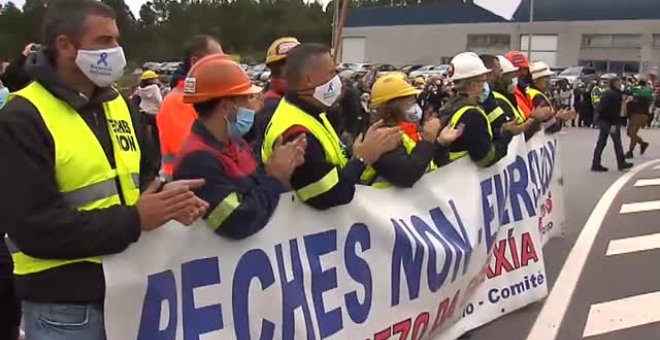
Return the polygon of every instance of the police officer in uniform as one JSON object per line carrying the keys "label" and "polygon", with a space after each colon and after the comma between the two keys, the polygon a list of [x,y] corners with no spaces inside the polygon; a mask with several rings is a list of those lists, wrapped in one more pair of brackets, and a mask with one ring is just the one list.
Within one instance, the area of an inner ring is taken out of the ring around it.
{"label": "police officer in uniform", "polygon": [[126,102],[111,85],[121,76],[126,63],[113,10],[101,2],[90,0],[68,0],[49,6],[44,27],[46,48],[28,61],[27,70],[33,82],[14,94],[0,113],[0,154],[3,158],[0,174],[0,199],[4,204],[0,217],[14,263],[14,277],[18,296],[23,302],[26,339],[105,339],[103,309],[105,285],[101,256],[120,253],[140,237],[141,232],[155,229],[172,218],[189,224],[203,214],[207,207],[190,190],[204,183],[196,180],[164,185],[153,180],[157,169],[150,169],[151,161],[144,152],[144,137],[138,114],[130,111]]}

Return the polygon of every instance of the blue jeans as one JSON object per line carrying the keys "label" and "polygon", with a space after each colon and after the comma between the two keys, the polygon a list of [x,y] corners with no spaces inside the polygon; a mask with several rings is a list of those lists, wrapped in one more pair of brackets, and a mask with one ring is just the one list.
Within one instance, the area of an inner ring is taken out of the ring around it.
{"label": "blue jeans", "polygon": [[35,303],[24,301],[23,304],[26,338],[30,340],[105,340],[103,308],[102,304],[61,304]]}
{"label": "blue jeans", "polygon": [[620,126],[611,124],[606,122],[598,122],[599,130],[599,134],[593,157],[592,166],[601,165],[601,159],[602,153],[607,143],[608,136],[612,139],[613,145],[618,167],[621,168],[625,161],[621,139],[620,130]]}

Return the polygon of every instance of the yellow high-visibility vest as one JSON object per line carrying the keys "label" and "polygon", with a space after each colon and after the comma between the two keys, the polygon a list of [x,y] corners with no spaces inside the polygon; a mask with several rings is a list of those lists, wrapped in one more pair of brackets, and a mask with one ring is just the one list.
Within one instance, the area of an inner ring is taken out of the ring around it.
{"label": "yellow high-visibility vest", "polygon": [[[471,105],[466,105],[460,109],[455,112],[452,116],[450,120],[450,125],[455,128],[456,128],[458,124],[461,117],[468,111],[472,109],[477,110],[483,117],[486,122],[487,127],[490,138],[492,141],[493,135],[492,128],[488,119],[488,117],[484,111],[484,110],[477,106]],[[468,151],[466,150],[464,151],[450,152],[450,160],[454,161],[455,160],[459,159],[468,155]]]}
{"label": "yellow high-visibility vest", "polygon": [[527,93],[531,100],[533,105],[534,99],[538,96],[542,96],[542,97],[548,104],[553,111],[554,109],[552,102],[546,94],[534,88],[530,87],[527,88]]}
{"label": "yellow high-visibility vest", "polygon": [[335,168],[318,181],[296,190],[296,193],[303,202],[322,194],[332,189],[339,181],[339,174],[338,170],[344,167],[348,161],[343,146],[339,137],[327,118],[325,113],[320,114],[321,122],[289,102],[283,98],[276,109],[266,130],[261,152],[263,162],[267,163],[272,154],[276,142],[281,135],[293,126],[301,126],[307,129],[321,144],[325,153],[325,157],[327,162],[335,166]]}
{"label": "yellow high-visibility vest", "polygon": [[506,96],[498,92],[493,92],[493,94],[496,100],[499,100],[505,103],[513,111],[515,119],[518,124],[521,124],[525,122],[527,118],[524,115],[517,106],[512,103]]}
{"label": "yellow high-visibility vest", "polygon": [[[130,206],[136,204],[140,196],[139,179],[141,153],[128,107],[121,94],[115,99],[103,104],[103,108],[109,133],[113,146],[115,169],[112,168],[100,143],[94,133],[76,110],[65,102],[54,96],[36,81],[23,89],[10,95],[10,100],[16,97],[21,97],[29,101],[38,111],[54,141],[55,159],[54,165],[56,182],[64,199],[71,207],[81,211],[86,211],[107,208],[122,204]],[[84,262],[101,263],[101,257],[93,257],[69,260],[53,259],[40,259],[32,257],[22,252],[9,240],[14,266],[14,275],[27,275],[41,272],[74,263]]]}
{"label": "yellow high-visibility vest", "polygon": [[[391,187],[393,185],[382,177],[377,175],[377,171],[372,167],[374,166],[369,166],[363,173],[361,177],[362,182],[379,189]],[[403,134],[401,138],[403,147],[409,156],[418,143],[406,134]],[[426,172],[430,172],[435,170],[438,168],[434,161],[431,161],[427,167]],[[406,171],[406,169],[401,169],[401,171]]]}

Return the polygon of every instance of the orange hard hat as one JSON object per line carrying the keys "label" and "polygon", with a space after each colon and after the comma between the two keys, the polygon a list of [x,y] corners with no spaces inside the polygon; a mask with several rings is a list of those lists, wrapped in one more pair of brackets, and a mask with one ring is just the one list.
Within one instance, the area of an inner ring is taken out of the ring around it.
{"label": "orange hard hat", "polygon": [[521,68],[527,68],[527,70],[530,66],[529,60],[526,55],[519,51],[512,51],[508,53],[507,53],[505,57],[516,67]]}
{"label": "orange hard hat", "polygon": [[246,95],[256,94],[261,92],[263,88],[253,85],[249,77],[237,62],[232,60],[228,55],[222,54],[212,54],[201,59],[193,65],[186,78],[184,84],[184,94],[183,99],[184,103],[196,104],[219,98]]}

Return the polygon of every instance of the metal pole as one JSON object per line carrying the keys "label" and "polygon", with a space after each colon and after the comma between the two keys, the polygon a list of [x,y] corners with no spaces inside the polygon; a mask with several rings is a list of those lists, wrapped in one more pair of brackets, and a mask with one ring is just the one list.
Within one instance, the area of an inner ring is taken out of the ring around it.
{"label": "metal pole", "polygon": [[337,53],[337,46],[335,46],[335,43],[337,34],[339,18],[340,6],[340,0],[333,0],[333,12],[332,33],[332,47],[335,54]]}
{"label": "metal pole", "polygon": [[528,40],[527,49],[527,53],[528,59],[532,60],[531,59],[532,45],[532,27],[534,20],[534,0],[530,0],[530,4],[529,23]]}

